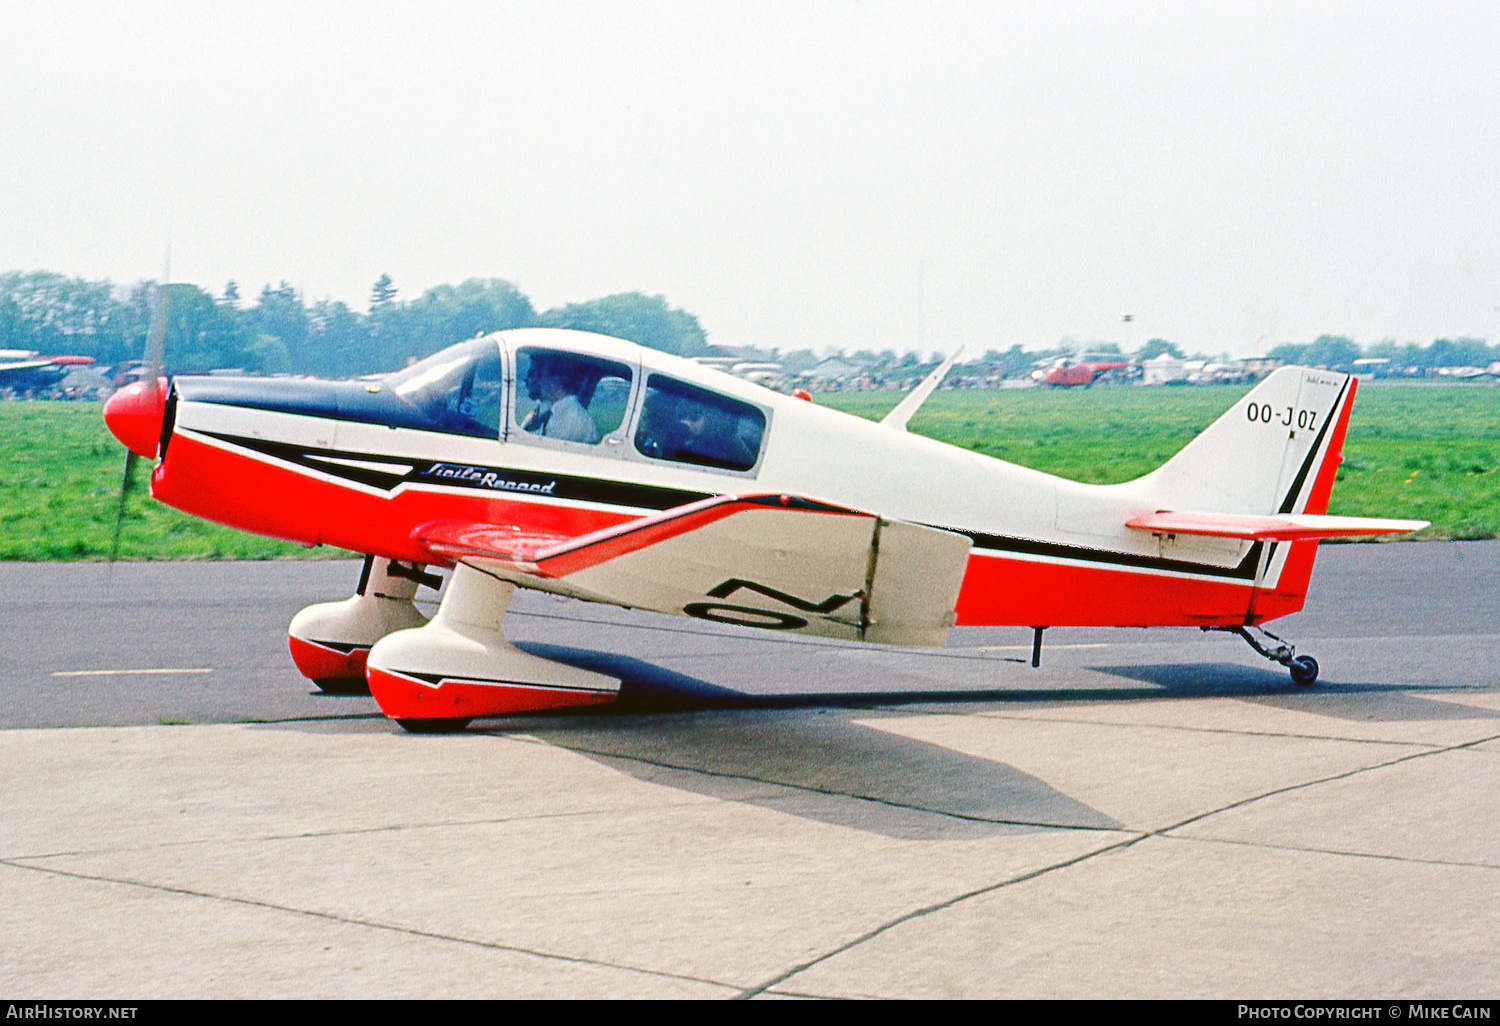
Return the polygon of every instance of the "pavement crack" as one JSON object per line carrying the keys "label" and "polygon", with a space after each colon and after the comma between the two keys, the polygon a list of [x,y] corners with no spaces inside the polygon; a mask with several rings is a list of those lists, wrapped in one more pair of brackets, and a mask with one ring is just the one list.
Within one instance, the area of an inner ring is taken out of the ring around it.
{"label": "pavement crack", "polygon": [[1379,860],[1411,864],[1495,870],[1500,870],[1500,864],[1481,862],[1436,859],[1345,849],[1325,848],[1312,846],[1252,841],[1242,839],[1205,836],[1185,836],[1167,834],[1163,839],[1181,842],[1198,842],[1231,845],[1271,850],[1290,851]]}
{"label": "pavement crack", "polygon": [[704,984],[730,990],[736,989],[734,985],[707,978],[516,945],[459,936],[310,909],[304,909],[262,900],[219,894],[187,888],[47,867],[33,866],[0,858],[0,865],[20,870],[73,879],[142,889],[162,893],[195,898],[306,917],[324,921],[473,947],[525,955],[547,960],[632,972],[657,977]]}
{"label": "pavement crack", "polygon": [[1201,821],[1215,815],[1245,806],[1264,799],[1390,767],[1418,759],[1474,747],[1500,738],[1498,734],[1450,745],[1437,747],[1400,756],[1396,758],[1310,780],[1288,785],[1232,802],[1218,808],[1197,814],[1173,825],[1156,830],[1152,834],[1159,835]]}
{"label": "pavement crack", "polygon": [[[1223,734],[1237,736],[1267,737],[1300,740],[1331,741],[1359,744],[1413,747],[1426,750],[1441,747],[1431,742],[1341,737],[1329,735],[1279,731],[1236,729],[1175,724],[1126,724],[1117,722],[1061,717],[1008,715],[1003,713],[984,711],[973,714],[980,717],[1018,722],[1041,722],[1068,725],[1072,724],[1133,729],[1154,729],[1195,733]],[[920,710],[921,714],[934,716],[953,715],[947,712],[934,710]]]}
{"label": "pavement crack", "polygon": [[[1221,813],[1246,806],[1271,797],[1353,777],[1365,773],[1436,755],[1471,748],[1499,738],[1499,734],[1451,745],[1420,751],[1370,765],[1265,791],[1186,818],[1182,820],[1061,861],[1004,879],[916,909],[891,919],[836,947],[803,962],[737,995],[737,1001],[752,998],[819,964],[861,945],[901,925],[953,907],[970,899],[992,893],[1109,854],[1125,850],[1151,838],[1164,837],[1171,832]],[[1169,838],[1173,840],[1192,840],[1188,838]]]}
{"label": "pavement crack", "polygon": [[1129,847],[1152,835],[1139,834],[1109,845],[1054,863],[1008,877],[1004,879],[916,909],[889,920],[838,946],[738,994],[736,1000],[750,999],[823,962],[869,941],[901,925],[952,907],[968,900],[1072,866],[1104,854]]}
{"label": "pavement crack", "polygon": [[616,810],[603,808],[550,813],[538,813],[526,815],[397,823],[365,827],[302,831],[234,837],[208,837],[174,841],[165,841],[153,844],[57,851],[25,855],[14,854],[0,859],[0,863],[32,862],[47,859],[91,856],[195,847],[212,844],[253,844],[265,842],[366,835],[413,830],[433,830],[605,815]]}

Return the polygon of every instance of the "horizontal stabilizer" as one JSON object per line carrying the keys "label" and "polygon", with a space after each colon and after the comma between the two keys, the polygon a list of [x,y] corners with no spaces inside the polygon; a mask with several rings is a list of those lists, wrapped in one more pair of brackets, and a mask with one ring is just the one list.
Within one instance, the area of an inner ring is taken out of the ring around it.
{"label": "horizontal stabilizer", "polygon": [[1420,520],[1367,518],[1303,514],[1252,515],[1244,514],[1177,512],[1158,512],[1133,518],[1126,523],[1128,527],[1157,534],[1174,534],[1230,538],[1250,541],[1265,540],[1288,541],[1373,535],[1416,531],[1429,526],[1429,522]]}

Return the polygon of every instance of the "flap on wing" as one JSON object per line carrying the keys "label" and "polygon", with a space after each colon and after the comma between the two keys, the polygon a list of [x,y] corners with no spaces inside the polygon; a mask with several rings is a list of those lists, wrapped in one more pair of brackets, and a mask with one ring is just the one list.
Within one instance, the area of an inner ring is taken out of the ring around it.
{"label": "flap on wing", "polygon": [[1160,534],[1180,534],[1252,540],[1301,540],[1411,532],[1430,526],[1428,521],[1297,514],[1256,515],[1165,511],[1136,517],[1126,522],[1129,528]]}
{"label": "flap on wing", "polygon": [[842,638],[912,645],[940,645],[949,626],[971,543],[967,536],[878,517],[869,513],[789,495],[748,495],[711,498],[572,539],[550,539],[506,528],[474,524],[441,524],[421,529],[418,539],[437,555],[469,562],[520,584],[586,599],[697,617],[709,621]]}

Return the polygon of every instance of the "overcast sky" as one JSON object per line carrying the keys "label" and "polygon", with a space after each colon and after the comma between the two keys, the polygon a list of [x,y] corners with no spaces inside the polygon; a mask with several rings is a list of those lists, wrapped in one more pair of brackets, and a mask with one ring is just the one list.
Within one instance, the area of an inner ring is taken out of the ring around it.
{"label": "overcast sky", "polygon": [[1343,4],[806,2],[423,3],[192,3],[10,4],[0,5],[0,269],[44,269],[123,283],[157,275],[170,236],[174,277],[217,292],[233,277],[247,296],[280,279],[364,310],[372,281],[388,272],[406,299],[435,284],[477,276],[511,279],[541,307],[623,291],[658,293],[698,316],[714,341],[788,348],[880,348],[969,349],[1052,346],[1065,336],[1135,345],[1160,335],[1194,350],[1247,354],[1332,331],[1366,342],[1500,332],[1500,5]]}

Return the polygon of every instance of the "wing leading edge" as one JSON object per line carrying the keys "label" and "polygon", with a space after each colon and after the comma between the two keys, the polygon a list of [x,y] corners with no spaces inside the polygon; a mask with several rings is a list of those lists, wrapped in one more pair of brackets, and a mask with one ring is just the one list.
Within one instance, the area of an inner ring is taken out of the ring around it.
{"label": "wing leading edge", "polygon": [[972,541],[965,536],[790,495],[717,496],[576,538],[557,538],[495,525],[447,521],[420,528],[416,539],[439,559],[464,562],[523,586],[600,602],[696,617],[716,622],[879,643],[940,646],[955,617],[953,613]]}

